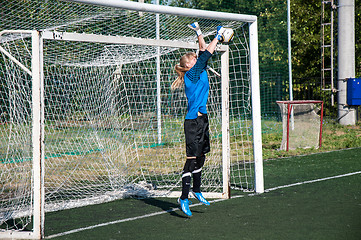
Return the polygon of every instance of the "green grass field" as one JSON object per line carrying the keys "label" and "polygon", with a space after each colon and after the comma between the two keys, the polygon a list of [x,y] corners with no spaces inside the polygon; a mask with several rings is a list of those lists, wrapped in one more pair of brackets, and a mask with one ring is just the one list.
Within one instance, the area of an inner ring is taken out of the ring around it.
{"label": "green grass field", "polygon": [[179,209],[175,199],[164,198],[150,199],[127,199],[96,205],[46,214],[45,225],[45,237],[51,239],[150,239],[283,239],[361,239],[361,148],[352,149],[270,160],[264,161],[265,193],[258,195],[234,192],[231,200],[216,200],[208,207],[195,204],[190,208],[193,213],[192,218],[187,218]]}

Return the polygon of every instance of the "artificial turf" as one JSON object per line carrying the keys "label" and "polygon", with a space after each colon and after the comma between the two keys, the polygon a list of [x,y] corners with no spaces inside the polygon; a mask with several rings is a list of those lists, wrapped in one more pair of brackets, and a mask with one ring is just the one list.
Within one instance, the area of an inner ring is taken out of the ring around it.
{"label": "artificial turf", "polygon": [[[46,214],[45,235],[49,237],[55,234],[105,223],[104,226],[98,226],[91,229],[80,230],[54,238],[55,239],[164,239],[276,239],[361,239],[361,173],[357,173],[361,170],[361,148],[348,150],[266,161],[264,162],[265,184],[266,190],[281,186],[285,187],[257,195],[233,192],[237,197],[227,200],[211,203],[211,206],[192,206],[193,217],[188,218],[179,210],[171,211],[178,206],[175,199],[163,198],[151,199],[126,199],[102,204]],[[111,222],[145,215],[143,218],[111,224]],[[304,184],[287,186],[287,185],[317,179],[322,181],[310,182]],[[348,173],[356,173],[350,176],[341,176]],[[152,213],[158,214],[153,216],[145,216]],[[324,179],[323,178],[340,176],[336,178]]]}

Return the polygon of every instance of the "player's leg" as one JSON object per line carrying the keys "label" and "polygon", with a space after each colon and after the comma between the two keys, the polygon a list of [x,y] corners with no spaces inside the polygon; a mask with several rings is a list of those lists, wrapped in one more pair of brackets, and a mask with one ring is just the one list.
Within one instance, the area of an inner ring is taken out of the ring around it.
{"label": "player's leg", "polygon": [[204,164],[205,160],[205,155],[204,155],[200,157],[197,157],[195,170],[192,172],[193,176],[193,191],[191,192],[193,196],[194,197],[203,204],[207,205],[211,205],[210,204],[203,196],[201,192],[201,182],[202,168]]}
{"label": "player's leg", "polygon": [[193,172],[192,170],[193,182],[193,187],[192,191],[195,192],[201,192],[201,183],[202,167],[204,163],[205,159],[205,155],[202,156],[197,158],[195,162],[195,168]]}
{"label": "player's leg", "polygon": [[188,198],[190,190],[191,181],[192,173],[195,168],[196,157],[198,144],[194,144],[198,142],[197,137],[198,139],[197,132],[197,119],[186,119],[184,122],[184,129],[186,145],[186,154],[187,158],[182,172],[182,194],[178,200],[181,206],[182,211],[188,216],[193,215],[189,209],[189,203]]}
{"label": "player's leg", "polygon": [[187,198],[189,194],[191,182],[192,172],[194,170],[195,166],[195,160],[197,159],[193,158],[189,159],[187,157],[187,159],[182,172],[182,194],[180,198],[183,200]]}
{"label": "player's leg", "polygon": [[192,214],[189,208],[190,202],[188,199],[189,194],[190,190],[191,179],[192,171],[194,170],[195,166],[195,158],[187,158],[187,159],[182,172],[182,193],[178,201],[181,207],[181,210],[188,216],[192,216]]}
{"label": "player's leg", "polygon": [[201,184],[202,168],[205,162],[206,158],[205,154],[209,152],[210,151],[209,128],[208,116],[205,114],[203,114],[198,117],[198,125],[199,129],[198,132],[200,133],[199,138],[198,146],[197,149],[198,149],[197,156],[195,163],[195,167],[193,171],[192,170],[193,180],[193,188],[192,195],[198,200],[202,203],[206,205],[210,205],[208,201],[204,198],[201,192]]}

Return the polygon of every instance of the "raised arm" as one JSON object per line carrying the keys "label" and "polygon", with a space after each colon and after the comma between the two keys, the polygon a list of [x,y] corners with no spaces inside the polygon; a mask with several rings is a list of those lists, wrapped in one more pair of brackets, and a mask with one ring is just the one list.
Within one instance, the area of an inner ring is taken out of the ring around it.
{"label": "raised arm", "polygon": [[220,26],[217,29],[217,34],[210,44],[209,44],[207,48],[206,48],[212,55],[216,47],[218,42],[221,41],[222,37],[223,32],[224,34],[225,29],[226,28],[224,28]]}
{"label": "raised arm", "polygon": [[199,50],[200,51],[205,51],[207,46],[206,45],[205,41],[203,37],[203,34],[202,34],[198,36]]}
{"label": "raised arm", "polygon": [[200,51],[205,51],[206,49],[206,44],[204,39],[203,36],[202,32],[199,26],[198,22],[196,22],[189,24],[188,27],[195,31],[197,35],[198,38],[199,48]]}
{"label": "raised arm", "polygon": [[202,32],[197,21],[193,23],[188,25],[188,27],[195,31],[197,35],[199,44],[199,50],[202,51],[208,50],[212,55],[217,45],[217,43],[223,39],[222,33],[223,34],[226,30],[224,27],[220,26],[217,29],[217,34],[216,36],[211,43],[207,46],[204,39]]}

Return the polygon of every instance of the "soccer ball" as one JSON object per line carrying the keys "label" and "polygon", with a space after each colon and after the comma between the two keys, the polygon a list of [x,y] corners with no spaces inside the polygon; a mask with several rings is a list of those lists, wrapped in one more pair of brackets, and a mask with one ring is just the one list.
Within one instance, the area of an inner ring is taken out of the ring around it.
{"label": "soccer ball", "polygon": [[225,28],[224,32],[222,34],[223,41],[221,42],[227,43],[231,41],[232,41],[233,37],[234,37],[234,33],[233,29],[229,28]]}

